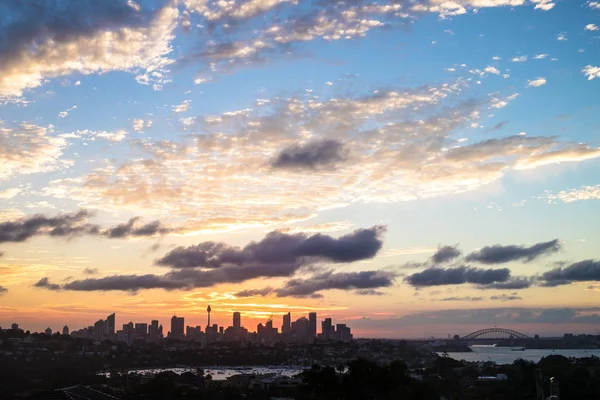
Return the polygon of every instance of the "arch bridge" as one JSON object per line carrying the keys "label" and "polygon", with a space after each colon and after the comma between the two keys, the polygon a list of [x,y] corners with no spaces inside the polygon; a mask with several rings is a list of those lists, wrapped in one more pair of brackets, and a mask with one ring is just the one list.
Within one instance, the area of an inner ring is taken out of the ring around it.
{"label": "arch bridge", "polygon": [[480,330],[473,332],[460,338],[460,340],[464,341],[478,339],[495,339],[493,340],[510,339],[532,340],[534,339],[529,336],[519,332],[513,330],[501,328],[494,327]]}

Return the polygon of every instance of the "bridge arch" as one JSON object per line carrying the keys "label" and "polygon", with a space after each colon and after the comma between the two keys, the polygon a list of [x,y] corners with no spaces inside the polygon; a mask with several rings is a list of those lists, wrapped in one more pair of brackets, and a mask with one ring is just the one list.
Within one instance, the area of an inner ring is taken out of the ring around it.
{"label": "bridge arch", "polygon": [[512,339],[532,340],[533,338],[529,336],[519,332],[510,329],[500,328],[495,327],[493,328],[488,328],[476,331],[462,337],[461,336],[461,340],[484,339],[488,338],[491,339]]}

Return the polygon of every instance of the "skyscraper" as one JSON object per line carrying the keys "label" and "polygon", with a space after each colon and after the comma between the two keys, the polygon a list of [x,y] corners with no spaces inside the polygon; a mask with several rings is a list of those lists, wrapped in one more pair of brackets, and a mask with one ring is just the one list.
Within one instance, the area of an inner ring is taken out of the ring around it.
{"label": "skyscraper", "polygon": [[211,307],[209,304],[207,308],[208,319],[207,323],[207,327],[210,327],[211,325],[210,315],[211,313]]}
{"label": "skyscraper", "polygon": [[178,338],[182,338],[184,335],[184,317],[178,317],[174,315],[171,320],[171,329],[170,333],[171,337]]}
{"label": "skyscraper", "polygon": [[64,335],[69,335],[69,329],[67,325],[66,324],[63,328],[62,333]]}
{"label": "skyscraper", "polygon": [[147,336],[148,330],[148,324],[146,323],[136,323],[135,326],[135,333],[140,336],[145,337]]}
{"label": "skyscraper", "polygon": [[322,339],[325,340],[329,340],[333,338],[331,336],[333,327],[331,318],[326,318],[322,323]]}
{"label": "skyscraper", "polygon": [[291,330],[291,315],[289,312],[283,316],[283,320],[282,331],[281,329],[282,334],[286,335],[290,334]]}
{"label": "skyscraper", "polygon": [[316,337],[317,329],[317,313],[315,312],[310,312],[309,315],[309,334],[312,338]]}
{"label": "skyscraper", "polygon": [[115,336],[115,312],[107,317],[105,327],[106,331],[106,336],[111,337]]}
{"label": "skyscraper", "polygon": [[241,327],[241,316],[240,312],[234,312],[233,315],[233,326],[234,330],[239,330]]}
{"label": "skyscraper", "polygon": [[150,339],[154,339],[158,338],[159,322],[158,320],[152,320],[150,325],[149,327],[148,334],[150,338]]}

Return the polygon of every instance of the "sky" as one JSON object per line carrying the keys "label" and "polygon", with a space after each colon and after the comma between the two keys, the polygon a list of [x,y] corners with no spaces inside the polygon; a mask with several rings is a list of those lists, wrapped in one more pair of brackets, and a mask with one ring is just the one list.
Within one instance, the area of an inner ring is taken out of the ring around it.
{"label": "sky", "polygon": [[168,331],[171,315],[184,316],[186,325],[206,325],[206,306],[212,305],[212,320],[228,327],[234,310],[242,313],[242,325],[251,330],[272,316],[277,327],[283,314],[291,311],[293,320],[312,311],[350,326],[357,337],[444,337],[499,325],[529,334],[597,333],[600,325],[600,3],[595,1],[515,0],[314,1],[290,0],[90,0],[4,0],[0,10],[0,327],[16,322],[27,330],[80,329],[116,311],[118,325],[159,319]]}

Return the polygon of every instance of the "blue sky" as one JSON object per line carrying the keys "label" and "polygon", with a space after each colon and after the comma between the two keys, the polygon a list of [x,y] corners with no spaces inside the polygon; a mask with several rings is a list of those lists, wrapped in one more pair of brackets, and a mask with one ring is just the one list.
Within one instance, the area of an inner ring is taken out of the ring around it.
{"label": "blue sky", "polygon": [[[313,2],[266,0],[215,2],[208,0],[87,2],[47,0],[38,8],[13,0],[0,6],[0,224],[0,327],[17,319],[35,329],[87,323],[88,316],[116,311],[123,322],[180,312],[199,325],[204,302],[212,302],[215,317],[227,322],[231,311],[241,309],[250,326],[274,310],[294,309],[299,314],[312,310],[354,323],[361,335],[394,336],[394,323],[411,335],[427,334],[409,322],[436,313],[446,322],[428,327],[433,335],[481,327],[480,309],[495,309],[506,326],[534,332],[590,331],[600,318],[593,306],[600,298],[599,223],[600,169],[600,3],[592,2],[498,0]],[[453,326],[442,317],[458,310],[473,316],[467,325]],[[545,316],[529,324],[505,311],[513,308]],[[550,323],[546,316],[564,307],[572,311],[562,324]],[[439,262],[435,258],[451,248],[459,254]]]}

